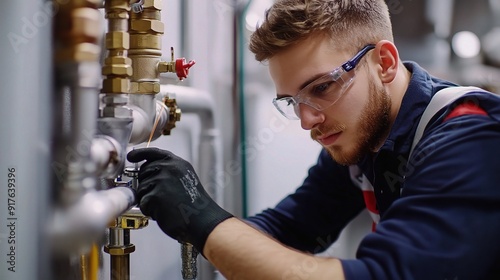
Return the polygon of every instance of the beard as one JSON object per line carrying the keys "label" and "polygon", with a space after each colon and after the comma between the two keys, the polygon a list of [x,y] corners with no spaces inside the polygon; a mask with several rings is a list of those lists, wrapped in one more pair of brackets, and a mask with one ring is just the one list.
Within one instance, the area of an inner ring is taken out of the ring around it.
{"label": "beard", "polygon": [[[389,117],[391,105],[391,101],[385,89],[381,86],[377,86],[372,78],[369,81],[369,102],[364,108],[358,121],[359,127],[353,144],[349,147],[334,145],[326,147],[325,148],[336,162],[342,165],[352,165],[357,163],[367,154],[376,150],[382,143],[388,135],[390,126]],[[344,131],[347,127],[342,124],[334,124],[329,126],[319,127],[317,131],[311,131],[311,136],[314,140],[319,131]]]}

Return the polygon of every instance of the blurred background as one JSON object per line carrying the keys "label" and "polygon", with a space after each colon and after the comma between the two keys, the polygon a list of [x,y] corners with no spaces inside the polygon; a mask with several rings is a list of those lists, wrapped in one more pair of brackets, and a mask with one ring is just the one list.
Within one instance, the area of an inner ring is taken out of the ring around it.
{"label": "blurred background", "polygon": [[[156,77],[161,86],[160,93],[167,92],[179,97],[178,105],[183,114],[168,137],[157,137],[150,145],[170,150],[193,163],[213,197],[229,211],[242,218],[255,214],[274,205],[298,187],[317,158],[321,147],[310,139],[308,132],[301,129],[299,122],[285,119],[275,110],[271,102],[275,94],[265,63],[256,62],[248,49],[248,39],[257,24],[262,21],[266,9],[272,4],[272,0],[165,0],[153,2],[165,26],[161,39],[161,61],[171,61],[171,48],[175,49],[175,56],[195,61],[187,78],[180,80],[178,75],[167,71]],[[57,74],[52,75],[50,53],[57,43],[50,43],[53,16],[63,10],[45,1],[27,0],[4,3],[0,13],[0,88],[1,168],[3,172],[12,166],[18,167],[17,203],[19,219],[15,233],[19,246],[16,252],[16,273],[9,270],[10,232],[6,226],[0,228],[0,250],[5,261],[0,262],[0,279],[58,279],[55,266],[50,262],[51,248],[45,242],[47,225],[53,214],[51,193],[56,191],[49,166],[58,150],[50,143],[59,132],[54,130],[51,85]],[[500,0],[387,0],[393,24],[395,39],[402,59],[416,61],[434,75],[465,85],[474,85],[498,92],[500,88]],[[163,234],[153,220],[149,225],[130,232],[130,242],[135,245],[135,251],[130,254],[129,279],[187,279],[181,275],[181,246]],[[370,218],[364,212],[345,229],[339,240],[321,254],[352,259],[359,241],[371,228]],[[99,279],[110,279],[110,255],[102,247],[110,237],[108,232],[99,247]],[[55,263],[76,272],[64,279],[88,279],[78,272],[82,265],[79,255],[68,254],[64,261]],[[223,279],[215,270],[202,259],[198,257],[198,279]],[[199,101],[192,107],[182,107],[182,95],[192,96]],[[104,29],[109,31],[101,1],[92,1],[98,3]],[[127,144],[127,150],[148,145],[145,140]],[[71,0],[61,0],[54,3],[67,4]],[[1,213],[9,204],[1,204]],[[6,213],[0,219],[9,221]],[[8,194],[5,188],[0,195]]]}

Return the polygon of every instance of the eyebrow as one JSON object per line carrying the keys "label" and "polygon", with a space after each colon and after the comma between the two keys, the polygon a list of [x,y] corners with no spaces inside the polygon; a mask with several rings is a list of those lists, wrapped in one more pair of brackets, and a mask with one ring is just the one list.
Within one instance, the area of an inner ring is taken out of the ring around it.
{"label": "eyebrow", "polygon": [[[327,71],[329,72],[315,74],[299,86],[299,91],[301,90],[311,83],[315,80],[331,72],[332,71]],[[292,95],[286,94],[281,94],[277,93],[277,95],[276,99],[280,99],[285,97],[289,97]]]}

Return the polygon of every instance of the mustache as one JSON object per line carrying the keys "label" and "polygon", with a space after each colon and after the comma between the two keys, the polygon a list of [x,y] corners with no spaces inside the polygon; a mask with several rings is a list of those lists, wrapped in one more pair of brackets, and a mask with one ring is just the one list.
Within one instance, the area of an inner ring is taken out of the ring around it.
{"label": "mustache", "polygon": [[313,129],[310,132],[310,136],[312,139],[316,141],[318,139],[317,138],[332,132],[337,132],[342,131],[346,129],[346,126],[342,124],[331,124],[329,125],[323,125]]}

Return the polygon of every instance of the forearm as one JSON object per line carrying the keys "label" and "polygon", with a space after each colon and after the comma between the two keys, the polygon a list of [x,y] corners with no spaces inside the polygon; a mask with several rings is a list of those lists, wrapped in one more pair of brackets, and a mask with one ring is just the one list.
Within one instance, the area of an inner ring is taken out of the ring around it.
{"label": "forearm", "polygon": [[235,218],[230,218],[219,224],[210,234],[206,242],[204,249],[204,254],[209,261],[214,264],[227,279],[296,279],[344,279],[342,267],[339,260],[331,258],[322,258],[301,253],[285,247],[241,221]]}

